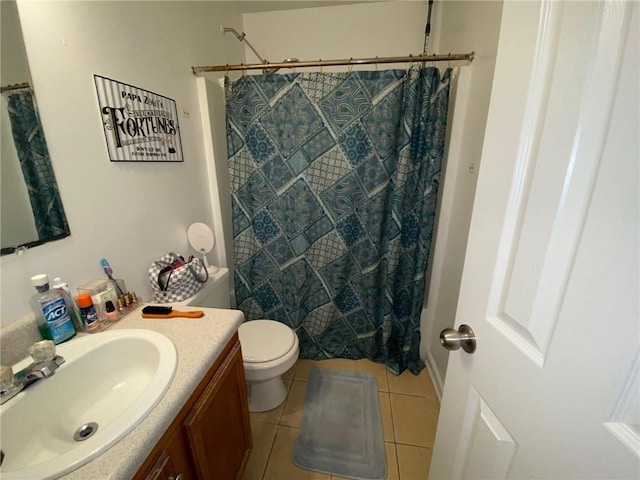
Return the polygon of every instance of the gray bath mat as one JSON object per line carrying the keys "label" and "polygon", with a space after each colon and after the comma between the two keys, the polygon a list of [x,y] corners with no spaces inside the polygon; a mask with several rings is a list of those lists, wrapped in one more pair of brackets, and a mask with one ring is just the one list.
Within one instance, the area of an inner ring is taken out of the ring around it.
{"label": "gray bath mat", "polygon": [[373,480],[383,480],[386,475],[386,455],[384,443],[377,382],[373,375],[362,373],[321,368],[313,368],[309,376],[300,430],[293,452],[293,463],[302,468],[349,478]]}

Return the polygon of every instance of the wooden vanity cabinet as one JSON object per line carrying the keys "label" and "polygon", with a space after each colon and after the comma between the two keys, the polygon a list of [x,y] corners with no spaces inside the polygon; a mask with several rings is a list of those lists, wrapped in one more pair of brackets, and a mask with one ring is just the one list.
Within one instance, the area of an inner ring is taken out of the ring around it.
{"label": "wooden vanity cabinet", "polygon": [[237,334],[235,334],[153,450],[133,478],[137,480],[188,480],[192,479],[211,480],[230,480],[241,477],[252,447],[252,441],[241,349]]}

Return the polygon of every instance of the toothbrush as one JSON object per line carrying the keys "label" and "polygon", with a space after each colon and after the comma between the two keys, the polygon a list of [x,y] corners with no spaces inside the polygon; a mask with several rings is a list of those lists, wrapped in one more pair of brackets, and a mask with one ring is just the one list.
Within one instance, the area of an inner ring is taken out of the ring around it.
{"label": "toothbrush", "polygon": [[109,279],[114,285],[116,289],[118,296],[119,297],[124,295],[124,293],[121,288],[113,277],[113,271],[109,264],[107,260],[103,258],[100,262],[105,274],[106,274]]}

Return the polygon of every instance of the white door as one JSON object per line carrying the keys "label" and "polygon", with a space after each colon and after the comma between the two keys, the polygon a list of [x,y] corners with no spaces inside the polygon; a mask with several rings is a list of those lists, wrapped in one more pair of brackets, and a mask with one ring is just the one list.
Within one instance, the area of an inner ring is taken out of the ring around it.
{"label": "white door", "polygon": [[485,478],[530,478],[577,479],[639,478],[640,421],[639,404],[640,323],[639,318],[639,159],[638,2],[508,2],[504,6],[492,96],[455,327],[466,323],[476,332],[477,350],[472,355],[459,350],[450,355],[430,475],[430,479]]}

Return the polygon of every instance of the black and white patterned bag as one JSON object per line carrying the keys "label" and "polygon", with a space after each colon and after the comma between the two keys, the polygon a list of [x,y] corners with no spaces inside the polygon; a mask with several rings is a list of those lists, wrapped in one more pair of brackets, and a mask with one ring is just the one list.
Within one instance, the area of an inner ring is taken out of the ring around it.
{"label": "black and white patterned bag", "polygon": [[153,301],[159,303],[165,303],[180,302],[186,300],[200,290],[208,280],[208,272],[202,260],[198,258],[194,258],[190,262],[186,262],[183,258],[172,252],[170,252],[152,263],[149,269],[149,279],[153,292]]}

